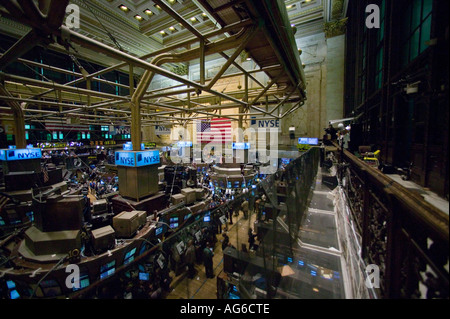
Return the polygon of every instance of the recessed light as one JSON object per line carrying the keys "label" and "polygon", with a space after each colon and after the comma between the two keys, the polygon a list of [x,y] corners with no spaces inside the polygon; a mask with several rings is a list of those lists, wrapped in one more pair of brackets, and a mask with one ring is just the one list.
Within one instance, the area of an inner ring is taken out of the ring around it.
{"label": "recessed light", "polygon": [[191,21],[194,22],[197,20],[195,17],[190,18]]}
{"label": "recessed light", "polygon": [[120,5],[119,6],[119,7],[122,11],[127,12],[130,10],[129,8],[122,4]]}
{"label": "recessed light", "polygon": [[168,30],[174,31],[176,29],[172,26],[168,28],[170,29]]}
{"label": "recessed light", "polygon": [[151,15],[153,15],[153,12],[151,10],[147,9],[143,12],[146,14],[150,16]]}
{"label": "recessed light", "polygon": [[208,16],[207,15],[207,14],[203,12],[202,15],[204,17]]}
{"label": "recessed light", "polygon": [[166,31],[162,30],[161,29],[160,34],[165,34],[165,32]]}
{"label": "recessed light", "polygon": [[138,15],[135,15],[134,18],[140,21],[142,21],[143,20],[142,16]]}
{"label": "recessed light", "polygon": [[159,5],[155,5],[155,6],[157,9],[162,10],[160,6]]}

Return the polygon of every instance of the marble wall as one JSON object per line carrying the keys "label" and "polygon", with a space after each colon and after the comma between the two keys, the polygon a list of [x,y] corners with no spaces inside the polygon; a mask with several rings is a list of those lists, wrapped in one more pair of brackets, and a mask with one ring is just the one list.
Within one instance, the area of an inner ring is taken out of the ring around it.
{"label": "marble wall", "polygon": [[[282,128],[282,140],[286,141],[289,134],[289,127],[294,126],[296,129],[296,136],[322,137],[327,126],[330,120],[342,118],[343,112],[344,72],[345,35],[338,36],[331,38],[326,38],[323,32],[304,37],[300,37],[297,32],[297,47],[302,50],[301,60],[305,66],[305,73],[307,84],[307,100],[303,106],[282,120],[281,124]],[[291,105],[285,105],[283,111],[290,109]]]}

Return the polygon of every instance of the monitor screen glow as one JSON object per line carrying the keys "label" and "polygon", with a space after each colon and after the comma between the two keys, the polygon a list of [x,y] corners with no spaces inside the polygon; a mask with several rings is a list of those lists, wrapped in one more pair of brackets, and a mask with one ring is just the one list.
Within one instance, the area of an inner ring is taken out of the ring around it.
{"label": "monitor screen glow", "polygon": [[145,273],[141,272],[139,274],[139,280],[146,281],[150,280],[149,279],[149,273]]}

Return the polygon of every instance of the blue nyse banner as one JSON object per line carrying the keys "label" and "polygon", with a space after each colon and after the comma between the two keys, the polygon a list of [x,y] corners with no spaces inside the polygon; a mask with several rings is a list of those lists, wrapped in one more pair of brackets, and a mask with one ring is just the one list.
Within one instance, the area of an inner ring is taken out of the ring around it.
{"label": "blue nyse banner", "polygon": [[130,151],[119,151],[115,153],[115,164],[119,166],[136,167],[141,167],[150,165],[159,164],[160,160],[159,151],[157,150],[151,150],[147,151],[136,152]]}
{"label": "blue nyse banner", "polygon": [[135,162],[136,164],[135,157],[135,153],[133,152],[121,151],[117,151],[119,152],[115,152],[115,164],[120,166],[135,167]]}
{"label": "blue nyse banner", "polygon": [[0,155],[0,160],[7,161],[23,160],[32,159],[39,159],[42,157],[42,153],[40,148],[29,148],[25,149],[9,149],[1,150]]}
{"label": "blue nyse banner", "polygon": [[136,155],[136,166],[138,167],[150,165],[159,164],[160,162],[159,150],[151,150],[151,151],[137,152]]}

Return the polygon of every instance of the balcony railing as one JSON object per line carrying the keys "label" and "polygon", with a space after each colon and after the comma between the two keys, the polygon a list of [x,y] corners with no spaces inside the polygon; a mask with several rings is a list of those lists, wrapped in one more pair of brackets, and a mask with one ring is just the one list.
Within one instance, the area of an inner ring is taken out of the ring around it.
{"label": "balcony railing", "polygon": [[381,298],[395,299],[400,298],[410,299],[421,298],[449,298],[449,216],[426,201],[419,195],[412,192],[349,152],[345,150],[338,153],[341,162],[339,175],[361,238],[362,256],[367,265],[374,264],[378,266],[380,271],[380,288],[376,291]]}

